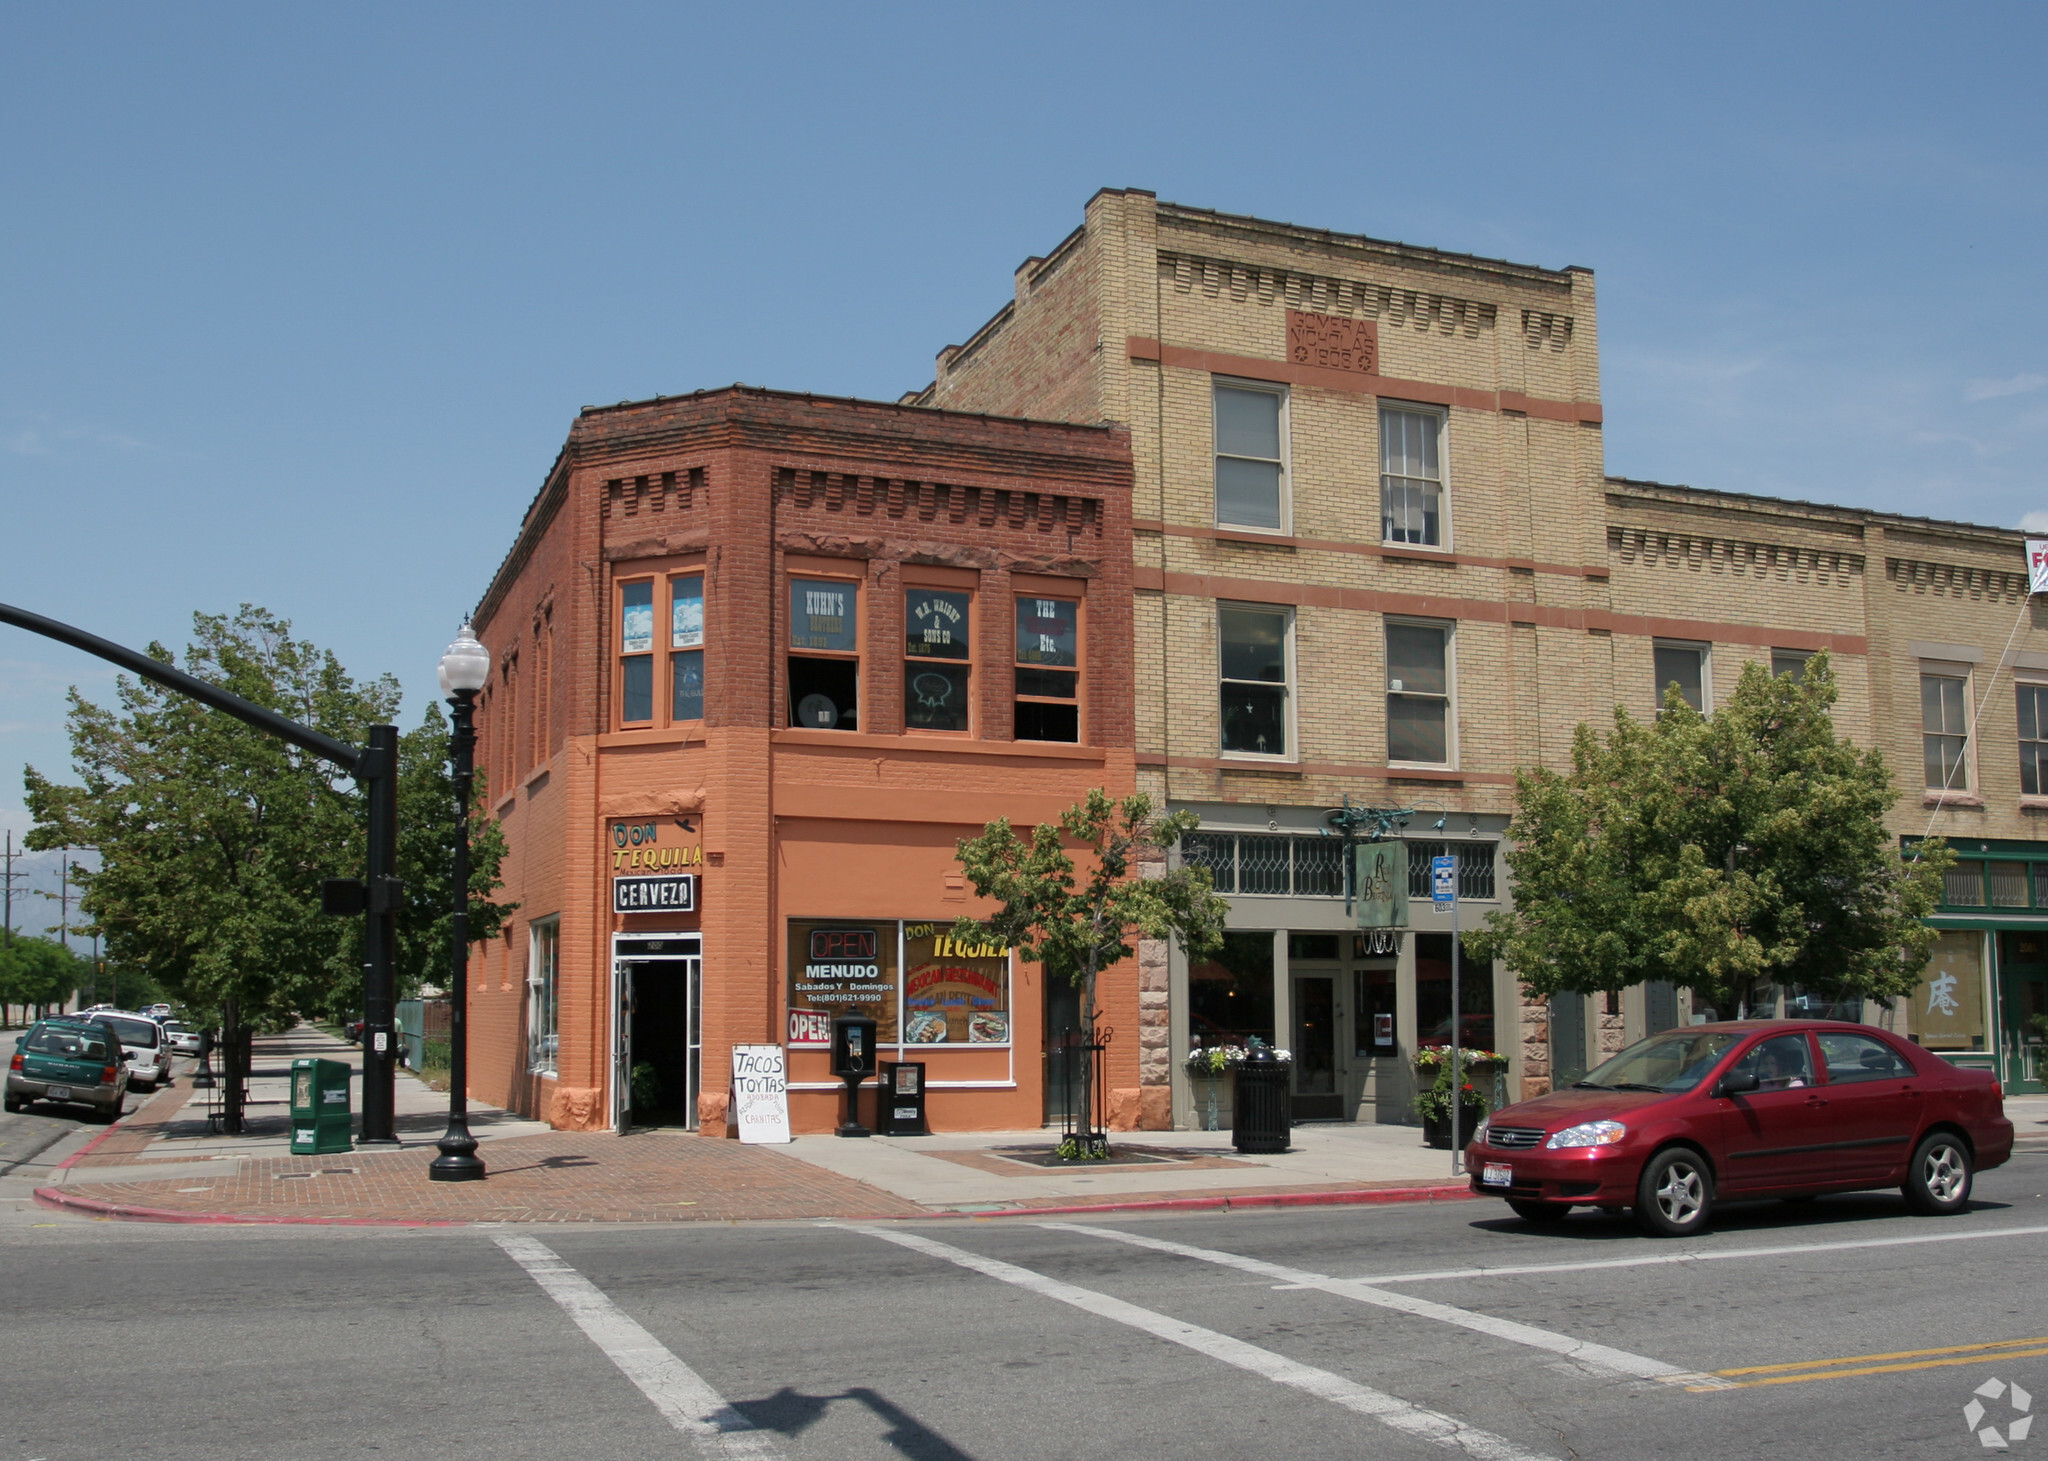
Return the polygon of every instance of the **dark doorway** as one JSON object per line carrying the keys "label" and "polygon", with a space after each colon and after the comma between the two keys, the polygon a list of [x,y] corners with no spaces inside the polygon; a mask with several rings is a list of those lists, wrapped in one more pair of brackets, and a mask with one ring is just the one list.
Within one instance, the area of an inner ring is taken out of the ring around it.
{"label": "dark doorway", "polygon": [[638,1126],[694,1126],[698,1082],[694,992],[692,985],[698,964],[695,959],[634,962],[631,966],[631,1066],[627,1073],[632,1124]]}
{"label": "dark doorway", "polygon": [[[1061,1122],[1066,1114],[1066,1084],[1069,1078],[1068,1052],[1057,1044],[1065,1030],[1079,1028],[1081,1021],[1080,989],[1063,978],[1048,976],[1045,981],[1045,1081],[1042,1119],[1049,1124]],[[1079,1070],[1073,1073],[1079,1091]]]}
{"label": "dark doorway", "polygon": [[1295,975],[1293,988],[1294,1046],[1294,1084],[1292,1114],[1295,1121],[1343,1119],[1343,1098],[1337,1082],[1335,1034],[1336,1027],[1335,974]]}

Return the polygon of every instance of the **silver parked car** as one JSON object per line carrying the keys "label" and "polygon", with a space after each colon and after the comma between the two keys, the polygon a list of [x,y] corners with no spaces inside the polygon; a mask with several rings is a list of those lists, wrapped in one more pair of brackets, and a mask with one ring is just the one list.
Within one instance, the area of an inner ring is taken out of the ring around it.
{"label": "silver parked car", "polygon": [[201,1053],[202,1039],[201,1032],[178,1020],[170,1019],[161,1022],[171,1050],[175,1054],[197,1056]]}

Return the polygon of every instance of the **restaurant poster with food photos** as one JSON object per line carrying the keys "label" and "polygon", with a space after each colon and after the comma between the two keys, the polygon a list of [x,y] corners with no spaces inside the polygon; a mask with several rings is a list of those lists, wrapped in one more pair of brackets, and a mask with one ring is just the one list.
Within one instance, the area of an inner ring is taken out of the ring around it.
{"label": "restaurant poster with food photos", "polygon": [[829,1047],[833,1018],[841,1015],[862,1014],[877,1021],[876,1044],[896,1045],[899,1013],[898,962],[899,925],[895,920],[823,919],[792,919],[789,924],[787,1041],[790,1046]]}
{"label": "restaurant poster with food photos", "polygon": [[948,924],[912,923],[905,926],[903,998],[903,1042],[907,1045],[1009,1045],[1011,1038],[1011,950],[998,940],[956,940]]}

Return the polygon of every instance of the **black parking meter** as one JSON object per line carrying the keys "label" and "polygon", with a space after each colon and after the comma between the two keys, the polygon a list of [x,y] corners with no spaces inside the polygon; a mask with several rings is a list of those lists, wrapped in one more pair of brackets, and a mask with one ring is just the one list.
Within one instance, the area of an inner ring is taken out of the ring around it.
{"label": "black parking meter", "polygon": [[841,1015],[833,1020],[831,1051],[832,1073],[846,1082],[846,1119],[837,1129],[837,1135],[844,1137],[868,1137],[872,1133],[858,1122],[858,1087],[865,1078],[875,1072],[877,1065],[876,1039],[877,1023],[873,1018],[860,1015]]}

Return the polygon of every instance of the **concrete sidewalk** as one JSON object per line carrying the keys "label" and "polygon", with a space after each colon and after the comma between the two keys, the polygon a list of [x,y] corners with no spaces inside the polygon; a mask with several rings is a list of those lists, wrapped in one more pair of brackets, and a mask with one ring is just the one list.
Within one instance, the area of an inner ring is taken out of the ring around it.
{"label": "concrete sidewalk", "polygon": [[807,1135],[784,1147],[753,1146],[666,1129],[627,1133],[565,1133],[472,1103],[472,1125],[491,1175],[480,1183],[430,1182],[426,1170],[445,1122],[446,1098],[402,1071],[397,1085],[400,1145],[326,1157],[290,1156],[286,1090],[291,1059],[316,1054],[360,1066],[360,1051],[309,1027],[258,1041],[245,1137],[218,1136],[206,1120],[218,1094],[189,1090],[189,1070],[110,1130],[70,1150],[34,1194],[42,1206],[94,1216],[177,1222],[443,1224],[481,1222],[645,1222],[918,1216],[1429,1199],[1464,1194],[1446,1152],[1426,1150],[1416,1128],[1334,1125],[1297,1128],[1292,1150],[1276,1156],[1239,1157],[1225,1133],[1132,1133],[1115,1140],[1113,1162],[1085,1166],[1043,1165],[1058,1136],[1045,1130],[857,1140]]}

